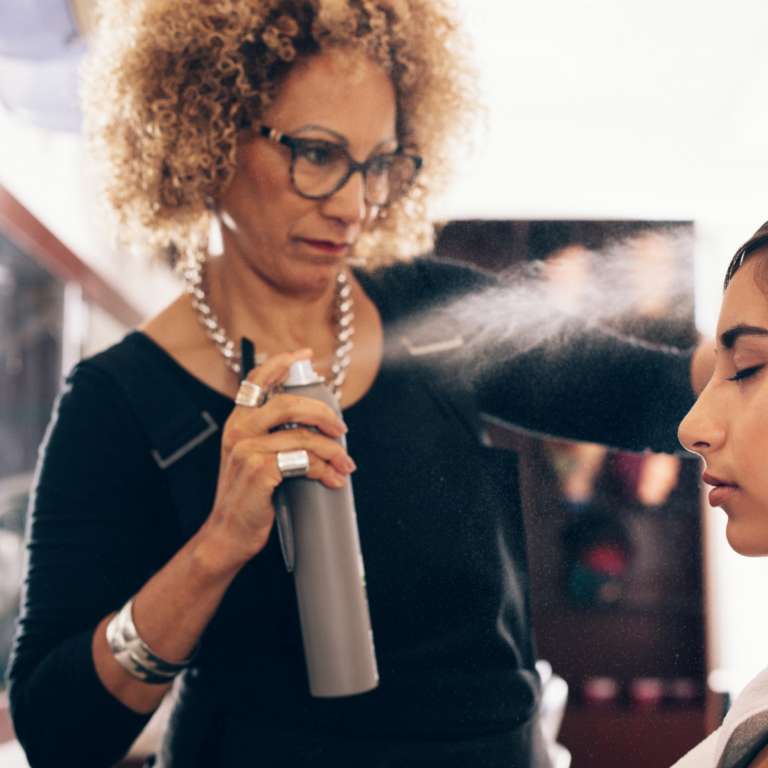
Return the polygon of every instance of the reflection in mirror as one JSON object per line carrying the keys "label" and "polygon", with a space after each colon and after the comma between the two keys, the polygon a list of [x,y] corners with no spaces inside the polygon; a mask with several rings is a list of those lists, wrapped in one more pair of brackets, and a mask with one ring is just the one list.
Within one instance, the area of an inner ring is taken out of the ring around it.
{"label": "reflection in mirror", "polygon": [[41,267],[0,233],[0,671],[5,672],[17,614],[23,549],[22,545],[27,502],[38,451],[60,383],[64,302],[64,284]]}
{"label": "reflection in mirror", "polygon": [[[98,305],[85,300],[81,286],[53,274],[39,262],[0,232],[0,764],[26,766],[20,746],[15,741],[9,713],[6,684],[6,669],[18,618],[24,555],[24,535],[29,495],[38,454],[63,377],[82,356],[93,354],[120,339],[126,327]],[[26,235],[29,242],[46,245],[44,254],[55,262],[65,248],[20,206],[9,206],[6,196],[4,213],[20,227],[16,234]],[[26,230],[19,222],[33,226]],[[89,271],[85,268],[80,271],[81,276]]]}

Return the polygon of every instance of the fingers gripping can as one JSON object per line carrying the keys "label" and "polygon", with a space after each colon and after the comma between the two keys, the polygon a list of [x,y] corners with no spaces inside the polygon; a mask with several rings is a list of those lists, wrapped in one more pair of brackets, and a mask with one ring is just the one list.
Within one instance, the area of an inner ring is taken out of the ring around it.
{"label": "fingers gripping can", "polygon": [[[304,649],[311,695],[318,697],[336,697],[353,695],[374,689],[379,681],[367,596],[365,576],[351,480],[339,489],[329,488],[317,480],[299,477],[284,480],[276,495],[275,502],[279,533],[287,566],[294,574]],[[313,369],[309,361],[300,361],[291,366],[289,377],[283,385],[286,392],[323,401],[341,415],[337,400]],[[346,441],[343,436],[336,441],[346,448]]]}

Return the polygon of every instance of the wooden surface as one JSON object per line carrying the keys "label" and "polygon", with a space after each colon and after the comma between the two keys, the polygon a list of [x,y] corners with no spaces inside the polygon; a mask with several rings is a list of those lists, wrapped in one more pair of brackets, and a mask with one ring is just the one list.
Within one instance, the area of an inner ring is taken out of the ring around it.
{"label": "wooden surface", "polygon": [[705,714],[703,708],[665,709],[646,711],[568,708],[558,740],[572,753],[572,768],[668,768],[705,737]]}
{"label": "wooden surface", "polygon": [[85,298],[103,308],[126,326],[133,327],[143,320],[143,315],[134,307],[114,288],[95,272],[65,245],[30,212],[4,188],[0,185],[0,230],[22,250],[30,255],[51,272],[64,280],[78,283],[82,288]]}
{"label": "wooden surface", "polygon": [[577,690],[589,676],[610,676],[625,684],[636,677],[687,678],[696,680],[703,688],[704,680],[702,642],[703,616],[681,615],[623,610],[565,608],[559,611],[534,613],[534,623],[539,654]]}

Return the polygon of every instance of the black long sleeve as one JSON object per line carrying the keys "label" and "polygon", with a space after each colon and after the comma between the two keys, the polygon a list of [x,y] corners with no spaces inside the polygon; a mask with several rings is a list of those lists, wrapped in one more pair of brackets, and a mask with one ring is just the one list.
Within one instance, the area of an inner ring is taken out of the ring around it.
{"label": "black long sleeve", "polygon": [[677,426],[696,400],[690,382],[691,353],[654,347],[595,328],[574,331],[506,360],[503,347],[498,350],[496,364],[489,369],[478,385],[479,404],[482,410],[505,421],[532,431],[564,438],[599,443],[627,450],[675,453],[683,451],[677,438]]}
{"label": "black long sleeve", "polygon": [[[536,302],[530,317],[513,304],[518,297],[514,283],[506,283],[497,277],[469,267],[432,259],[421,259],[412,265],[397,265],[362,278],[365,289],[374,296],[386,322],[390,316],[398,317],[397,344],[405,334],[427,344],[464,335],[467,346],[423,359],[434,366],[435,376],[453,376],[456,384],[473,390],[477,405],[484,412],[516,426],[544,434],[637,451],[678,452],[677,426],[695,401],[690,381],[691,351],[679,351],[646,344],[605,328],[595,327]],[[487,301],[493,310],[493,317],[482,318]],[[511,320],[505,320],[504,309],[508,307]],[[471,318],[475,310],[482,316],[479,320]],[[390,354],[403,355],[399,347]]]}
{"label": "black long sleeve", "polygon": [[10,702],[15,730],[33,768],[76,766],[108,766],[120,759],[149,718],[130,711],[105,690],[95,673],[90,644],[95,626],[141,587],[151,573],[153,548],[147,541],[153,528],[150,519],[162,497],[161,484],[149,488],[145,479],[154,475],[146,441],[118,395],[97,371],[85,367],[78,368],[56,405],[53,420],[43,444],[28,533],[28,558],[23,593],[19,633],[9,666]]}

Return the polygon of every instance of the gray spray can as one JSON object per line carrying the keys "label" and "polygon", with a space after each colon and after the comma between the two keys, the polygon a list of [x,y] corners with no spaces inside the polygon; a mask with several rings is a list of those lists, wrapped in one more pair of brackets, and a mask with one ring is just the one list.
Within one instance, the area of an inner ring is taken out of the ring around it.
{"label": "gray spray can", "polygon": [[[379,681],[366,590],[366,584],[351,479],[340,489],[329,488],[317,480],[299,477],[283,480],[275,496],[277,524],[286,565],[294,576],[311,695],[318,697],[336,697],[353,695],[375,689]],[[341,415],[337,400],[313,369],[310,361],[300,361],[291,366],[289,376],[283,385],[286,392],[323,401]],[[343,436],[335,440],[346,448],[346,440]]]}

